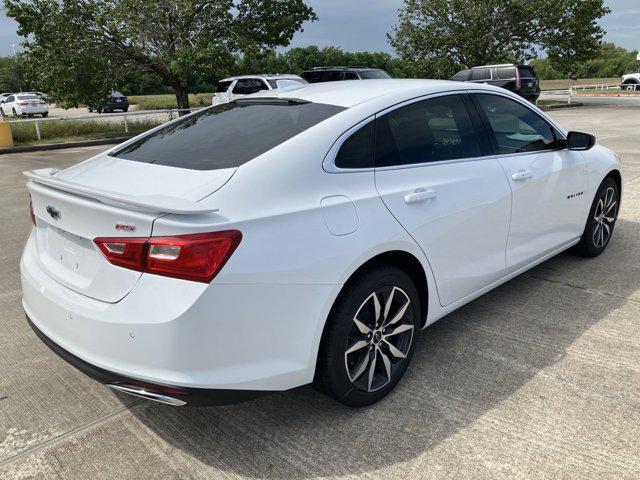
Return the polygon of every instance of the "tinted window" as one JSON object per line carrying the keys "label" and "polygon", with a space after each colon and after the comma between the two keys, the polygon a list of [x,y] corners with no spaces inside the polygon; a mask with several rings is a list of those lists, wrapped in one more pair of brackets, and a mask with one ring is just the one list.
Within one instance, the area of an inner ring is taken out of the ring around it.
{"label": "tinted window", "polygon": [[352,72],[345,72],[344,75],[344,80],[358,80],[360,79],[356,73]]}
{"label": "tinted window", "polygon": [[269,79],[271,80],[267,80],[272,89],[277,89],[278,87],[277,80]]}
{"label": "tinted window", "polygon": [[232,83],[232,81],[219,81],[216,89],[216,93],[226,93]]}
{"label": "tinted window", "polygon": [[343,80],[343,72],[341,71],[327,71],[326,74],[325,78],[322,80],[326,82],[335,81],[339,81]]}
{"label": "tinted window", "polygon": [[301,77],[304,78],[307,82],[311,83],[315,83],[323,81],[323,79],[325,72],[323,71],[309,71],[301,73]]}
{"label": "tinted window", "polygon": [[15,101],[14,100],[14,96],[9,96],[6,100],[7,103]]}
{"label": "tinted window", "polygon": [[502,67],[496,69],[497,78],[507,80],[511,79],[515,79],[516,74],[515,72],[515,68],[513,67]]}
{"label": "tinted window", "polygon": [[401,165],[480,156],[481,152],[476,135],[464,103],[459,95],[452,95],[422,101],[397,109],[382,117],[376,123],[376,145],[375,166]]}
{"label": "tinted window", "polygon": [[256,93],[262,90],[268,90],[267,86],[262,80],[256,79],[239,79],[233,89],[232,93],[237,94],[247,95],[251,94]]}
{"label": "tinted window", "polygon": [[530,67],[520,67],[518,68],[520,75],[521,78],[529,78],[529,79],[533,78],[537,78],[534,70]]}
{"label": "tinted window", "polygon": [[373,167],[374,148],[375,122],[371,121],[366,125],[362,127],[347,139],[342,145],[335,159],[335,165],[340,168],[369,168]]}
{"label": "tinted window", "polygon": [[241,100],[204,109],[165,126],[116,151],[112,156],[141,162],[199,170],[213,170],[239,166],[262,154],[344,109],[343,107],[317,103],[265,99],[260,101]]}
{"label": "tinted window", "polygon": [[453,81],[464,81],[468,80],[469,74],[469,70],[464,70],[455,74],[452,78]]}
{"label": "tinted window", "polygon": [[382,70],[364,70],[366,71],[361,71],[359,72],[361,80],[362,79],[388,79],[392,78],[386,71]]}
{"label": "tinted window", "polygon": [[484,94],[473,95],[477,100],[482,111],[486,116],[493,132],[497,152],[501,154],[556,149],[556,143],[552,128],[547,122],[530,109],[515,101],[501,96]]}
{"label": "tinted window", "polygon": [[490,69],[488,68],[480,68],[476,69],[473,69],[471,73],[471,80],[486,80],[491,79]]}

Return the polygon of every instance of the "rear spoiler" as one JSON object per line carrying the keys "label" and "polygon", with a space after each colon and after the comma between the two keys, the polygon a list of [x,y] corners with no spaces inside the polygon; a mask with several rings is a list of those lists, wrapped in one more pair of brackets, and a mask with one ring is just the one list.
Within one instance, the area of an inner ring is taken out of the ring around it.
{"label": "rear spoiler", "polygon": [[132,195],[126,195],[90,188],[79,184],[55,177],[60,170],[51,168],[46,168],[22,172],[32,182],[66,192],[93,199],[109,205],[149,213],[159,213],[191,215],[215,212],[219,209],[205,206],[195,202],[175,197],[163,195],[146,195],[142,196]]}

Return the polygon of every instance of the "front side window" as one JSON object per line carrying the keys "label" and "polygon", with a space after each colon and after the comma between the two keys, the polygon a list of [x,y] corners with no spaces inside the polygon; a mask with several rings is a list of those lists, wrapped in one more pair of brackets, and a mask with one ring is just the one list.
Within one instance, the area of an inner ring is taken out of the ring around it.
{"label": "front side window", "polygon": [[475,131],[465,105],[460,95],[449,95],[421,101],[397,109],[378,119],[376,123],[376,146],[375,163],[376,167],[414,164],[446,160],[478,157],[482,155]]}
{"label": "front side window", "polygon": [[344,110],[344,107],[285,99],[243,99],[207,108],[168,124],[117,150],[111,156],[134,161],[197,170],[212,170],[237,167],[268,151],[313,126]]}
{"label": "front side window", "polygon": [[375,135],[375,121],[372,121],[362,127],[353,134],[343,143],[338,152],[335,159],[335,166],[339,168],[372,168],[374,159]]}
{"label": "front side window", "polygon": [[264,90],[268,90],[267,86],[262,80],[256,79],[239,79],[233,89],[232,93],[237,94],[245,95],[249,95]]}
{"label": "front side window", "polygon": [[496,153],[503,154],[557,149],[557,144],[552,127],[547,122],[534,112],[518,102],[502,96],[487,94],[475,94],[473,95],[487,119],[492,131]]}

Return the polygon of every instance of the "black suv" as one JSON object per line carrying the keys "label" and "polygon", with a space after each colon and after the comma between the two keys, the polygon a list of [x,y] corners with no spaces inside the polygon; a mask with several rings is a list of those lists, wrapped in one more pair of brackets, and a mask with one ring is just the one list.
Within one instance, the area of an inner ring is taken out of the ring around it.
{"label": "black suv", "polygon": [[309,83],[331,82],[332,81],[353,80],[384,79],[392,78],[387,72],[381,69],[365,67],[351,67],[335,66],[333,67],[318,67],[302,72],[300,76]]}
{"label": "black suv", "polygon": [[121,110],[124,112],[128,112],[129,105],[128,98],[120,92],[114,91],[109,94],[109,95],[101,104],[93,105],[88,105],[88,111],[92,113],[95,109],[99,113],[108,113],[112,112],[116,110]]}
{"label": "black suv", "polygon": [[493,65],[479,66],[460,71],[453,76],[451,80],[487,84],[504,88],[515,93],[532,102],[536,102],[540,94],[540,81],[533,67],[528,65],[504,64],[499,65]]}

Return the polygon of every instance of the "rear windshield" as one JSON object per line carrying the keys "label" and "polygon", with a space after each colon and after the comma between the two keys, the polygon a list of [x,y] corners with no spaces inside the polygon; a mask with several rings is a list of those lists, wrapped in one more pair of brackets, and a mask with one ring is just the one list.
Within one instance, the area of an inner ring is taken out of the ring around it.
{"label": "rear windshield", "polygon": [[305,102],[296,100],[262,98],[264,99],[240,100],[230,103],[209,107],[163,127],[114,152],[110,156],[141,162],[197,170],[212,170],[237,167],[268,151],[311,127],[344,110],[346,108],[326,104]]}
{"label": "rear windshield", "polygon": [[392,78],[386,71],[382,70],[368,70],[364,71],[360,71],[359,74],[361,79],[388,79]]}
{"label": "rear windshield", "polygon": [[16,97],[18,98],[16,99],[23,100],[27,100],[37,99],[41,98],[36,95],[21,95]]}

